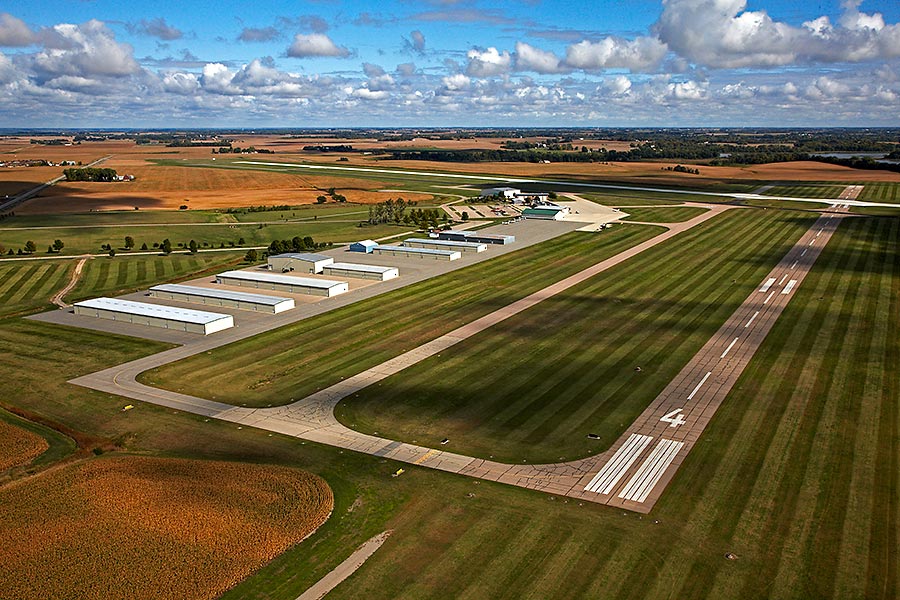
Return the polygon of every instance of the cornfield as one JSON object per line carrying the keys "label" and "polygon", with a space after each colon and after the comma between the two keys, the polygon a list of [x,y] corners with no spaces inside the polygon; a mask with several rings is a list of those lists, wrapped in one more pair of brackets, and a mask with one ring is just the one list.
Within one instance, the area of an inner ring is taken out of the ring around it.
{"label": "cornfield", "polygon": [[125,456],[100,458],[47,473],[0,491],[0,565],[0,587],[4,600],[34,598],[101,599],[214,598],[308,535],[327,519],[333,507],[333,496],[326,482],[312,474],[288,468],[244,464]]}
{"label": "cornfield", "polygon": [[0,472],[18,466],[27,465],[50,447],[45,439],[34,433],[0,420]]}

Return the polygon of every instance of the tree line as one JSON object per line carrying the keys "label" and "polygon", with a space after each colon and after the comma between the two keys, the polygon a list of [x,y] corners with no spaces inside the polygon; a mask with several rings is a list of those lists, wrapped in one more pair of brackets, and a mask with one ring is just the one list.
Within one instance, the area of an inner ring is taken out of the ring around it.
{"label": "tree line", "polygon": [[109,182],[116,180],[117,174],[116,169],[106,168],[85,167],[83,168],[68,168],[62,171],[67,181]]}

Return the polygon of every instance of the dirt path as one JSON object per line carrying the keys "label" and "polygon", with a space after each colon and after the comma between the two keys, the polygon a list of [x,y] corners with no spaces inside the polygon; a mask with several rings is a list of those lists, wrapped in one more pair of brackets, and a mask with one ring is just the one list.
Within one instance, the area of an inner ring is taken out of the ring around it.
{"label": "dirt path", "polygon": [[303,593],[296,600],[319,600],[340,584],[362,566],[383,544],[392,532],[387,530],[371,538],[365,542],[344,561]]}
{"label": "dirt path", "polygon": [[58,292],[51,298],[51,302],[61,308],[69,308],[68,304],[64,302],[63,297],[67,294],[77,285],[84,267],[89,257],[82,257],[76,265],[74,270],[67,285]]}

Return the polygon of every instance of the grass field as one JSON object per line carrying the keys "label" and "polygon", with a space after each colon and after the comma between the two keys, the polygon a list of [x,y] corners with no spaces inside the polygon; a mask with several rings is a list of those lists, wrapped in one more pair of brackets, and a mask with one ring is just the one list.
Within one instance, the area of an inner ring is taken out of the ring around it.
{"label": "grass field", "polygon": [[[69,386],[65,380],[165,348],[164,344],[18,320],[0,320],[0,348],[17,350],[15,360],[0,360],[0,391],[6,399],[91,434],[120,440],[128,448],[151,454],[291,465],[325,477],[335,493],[335,515],[305,542],[287,551],[223,597],[292,600],[371,536],[390,527],[395,532],[381,550],[328,598],[670,598],[895,598],[898,594],[898,540],[900,536],[897,429],[900,418],[900,390],[893,374],[900,371],[900,287],[896,263],[900,223],[897,219],[859,219],[844,223],[649,518],[544,494],[414,467],[398,478],[390,478],[398,463],[334,449],[143,404],[123,414],[121,398]],[[724,552],[736,552],[738,561],[725,561]]]}
{"label": "grass field", "polygon": [[216,462],[122,456],[89,460],[39,475],[0,491],[0,533],[5,541],[0,553],[4,566],[0,578],[4,598],[11,600],[62,597],[93,598],[214,598],[311,532],[327,519],[334,503],[330,489],[322,479],[306,472],[277,467]]}
{"label": "grass field", "polygon": [[632,192],[624,190],[611,190],[607,192],[583,192],[578,195],[599,204],[613,207],[636,206],[678,205],[688,200],[709,201],[709,197],[697,196],[685,197],[681,194],[665,194],[653,192]]}
{"label": "grass field", "polygon": [[812,184],[798,184],[794,185],[776,185],[763,193],[763,195],[808,198],[838,198],[841,192],[845,189],[846,185]]}
{"label": "grass field", "polygon": [[[552,462],[568,460],[605,450],[708,340],[813,221],[811,217],[777,211],[734,210],[643,253],[637,257],[520,314],[341,402],[335,412],[341,422],[357,430],[430,446],[448,437],[453,451],[508,462]],[[586,438],[592,432],[600,439]]]}
{"label": "grass field", "polygon": [[0,316],[16,314],[48,306],[53,294],[64,287],[69,280],[75,266],[75,260],[58,260],[56,261],[42,261],[0,262]]}
{"label": "grass field", "polygon": [[218,248],[238,243],[242,237],[246,246],[267,246],[273,239],[290,239],[296,236],[311,236],[318,242],[343,242],[354,241],[362,237],[378,238],[411,230],[415,226],[405,225],[377,225],[361,228],[357,225],[368,216],[364,213],[295,222],[263,222],[258,224],[224,223],[220,224],[200,223],[169,224],[153,226],[147,225],[130,227],[106,226],[71,228],[59,228],[36,230],[19,228],[0,231],[0,240],[5,247],[15,249],[24,248],[26,241],[35,241],[38,256],[47,256],[46,251],[56,238],[65,243],[62,254],[69,255],[103,252],[101,245],[109,244],[123,252],[124,236],[131,236],[135,242],[135,250],[140,249],[146,242],[148,249],[153,250],[153,245],[168,237],[176,247],[178,243],[188,244],[192,238],[203,248]]}
{"label": "grass field", "polygon": [[608,257],[659,233],[659,229],[645,226],[621,226],[601,235],[574,233],[386,294],[200,355],[150,371],[142,376],[144,382],[237,404],[262,406],[286,403],[385,360]]}
{"label": "grass field", "polygon": [[900,184],[896,183],[881,182],[866,183],[858,199],[865,201],[892,203],[900,203]]}
{"label": "grass field", "polygon": [[672,223],[688,221],[708,211],[708,209],[697,207],[636,207],[625,210],[629,216],[623,220],[632,221],[656,223]]}

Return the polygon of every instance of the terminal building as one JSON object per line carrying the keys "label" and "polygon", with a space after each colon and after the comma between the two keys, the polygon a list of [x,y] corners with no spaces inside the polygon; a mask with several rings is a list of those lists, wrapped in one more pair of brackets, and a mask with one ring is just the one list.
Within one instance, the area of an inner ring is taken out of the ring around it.
{"label": "terminal building", "polygon": [[463,253],[470,252],[479,253],[486,250],[486,244],[482,243],[467,241],[456,241],[428,238],[415,238],[405,240],[402,245],[415,248],[430,248],[459,251]]}
{"label": "terminal building", "polygon": [[149,293],[153,297],[226,308],[231,308],[276,314],[291,309],[295,307],[294,299],[220,289],[209,288],[176,284],[162,284],[150,288]]}
{"label": "terminal building", "polygon": [[384,281],[395,278],[399,276],[399,269],[392,267],[346,263],[333,263],[323,268],[323,275],[361,279]]}
{"label": "terminal building", "polygon": [[207,335],[233,327],[233,319],[231,315],[116,299],[102,297],[74,303],[74,314],[134,324]]}
{"label": "terminal building", "polygon": [[488,234],[476,231],[461,231],[447,230],[439,233],[438,239],[444,240],[503,245],[510,244],[515,242],[515,235]]}
{"label": "terminal building", "polygon": [[293,271],[314,274],[321,273],[324,267],[333,263],[334,259],[329,256],[321,254],[305,253],[287,253],[270,256],[268,258],[268,268],[273,271],[285,273]]}
{"label": "terminal building", "polygon": [[458,251],[432,249],[430,248],[417,248],[404,246],[382,245],[378,245],[372,250],[375,254],[417,259],[427,259],[449,261],[460,259],[462,254]]}
{"label": "terminal building", "polygon": [[349,286],[347,282],[302,277],[259,271],[229,271],[216,276],[216,282],[225,285],[255,288],[287,293],[331,297],[349,291]]}

